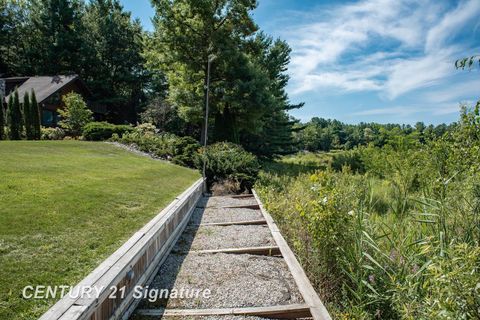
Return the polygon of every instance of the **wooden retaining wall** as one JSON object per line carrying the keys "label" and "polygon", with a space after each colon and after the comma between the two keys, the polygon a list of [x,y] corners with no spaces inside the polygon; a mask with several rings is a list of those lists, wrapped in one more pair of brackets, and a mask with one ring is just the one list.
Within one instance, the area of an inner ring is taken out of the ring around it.
{"label": "wooden retaining wall", "polygon": [[[77,298],[75,294],[66,296],[60,300],[42,316],[39,320],[98,320],[117,319],[125,316],[134,305],[133,290],[134,286],[144,286],[166,258],[187,224],[196,205],[202,194],[204,186],[203,180],[199,179],[192,186],[179,196],[146,225],[132,236],[128,241],[85,278],[73,289],[73,293],[84,288],[92,288],[99,291],[100,295],[93,294],[89,297]],[[115,289],[119,290],[115,293],[116,299],[110,298]]]}
{"label": "wooden retaining wall", "polygon": [[296,258],[292,250],[291,250],[276,224],[271,216],[264,207],[257,193],[253,189],[253,194],[259,205],[259,207],[266,221],[279,250],[285,261],[297,285],[299,290],[303,297],[313,319],[316,320],[333,320],[307,277],[305,272]]}

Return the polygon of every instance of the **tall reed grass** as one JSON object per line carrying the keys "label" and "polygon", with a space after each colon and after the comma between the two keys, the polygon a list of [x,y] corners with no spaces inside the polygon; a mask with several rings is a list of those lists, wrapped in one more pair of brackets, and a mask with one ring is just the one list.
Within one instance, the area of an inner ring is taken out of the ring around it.
{"label": "tall reed grass", "polygon": [[430,141],[424,145],[400,143],[380,149],[371,147],[357,150],[359,159],[354,159],[357,168],[360,160],[364,170],[352,170],[346,162],[340,172],[331,166],[327,169],[298,175],[278,174],[272,171],[263,173],[256,187],[267,208],[276,220],[314,285],[336,319],[480,319],[480,180],[478,155],[480,142],[471,132],[480,128],[470,125],[475,122],[461,121],[457,130],[440,139]]}

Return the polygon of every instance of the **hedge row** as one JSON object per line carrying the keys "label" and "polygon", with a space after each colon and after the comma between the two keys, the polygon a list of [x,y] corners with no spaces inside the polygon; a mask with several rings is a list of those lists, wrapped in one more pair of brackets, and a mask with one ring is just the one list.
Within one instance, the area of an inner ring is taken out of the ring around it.
{"label": "hedge row", "polygon": [[122,136],[127,133],[133,132],[134,128],[129,125],[116,125],[106,122],[91,122],[84,126],[83,131],[83,136],[85,140],[94,141],[104,141],[110,139],[115,134],[121,137]]}

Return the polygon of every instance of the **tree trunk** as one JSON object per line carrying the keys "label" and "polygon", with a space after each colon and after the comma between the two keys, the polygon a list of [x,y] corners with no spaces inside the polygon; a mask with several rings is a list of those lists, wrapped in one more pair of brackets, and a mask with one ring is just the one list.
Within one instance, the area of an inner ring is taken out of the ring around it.
{"label": "tree trunk", "polygon": [[201,123],[201,132],[200,143],[202,146],[205,145],[205,136],[206,124],[205,124],[206,106],[208,97],[207,93],[208,75],[208,57],[204,69],[204,98],[203,111],[203,115]]}

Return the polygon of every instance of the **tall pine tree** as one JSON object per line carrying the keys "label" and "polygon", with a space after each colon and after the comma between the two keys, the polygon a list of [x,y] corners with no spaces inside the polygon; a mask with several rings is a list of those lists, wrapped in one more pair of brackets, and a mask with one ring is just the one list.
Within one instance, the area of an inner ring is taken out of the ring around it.
{"label": "tall pine tree", "polygon": [[[243,40],[253,34],[258,29],[249,14],[256,6],[256,0],[229,0],[209,1],[187,0],[153,0],[152,3],[157,11],[154,19],[155,33],[146,51],[149,68],[164,71],[169,82],[168,99],[172,104],[178,106],[180,116],[188,122],[203,127],[204,108],[205,104],[208,61],[215,56],[211,71],[211,98],[210,102],[211,119],[217,118],[217,114],[227,107],[233,119],[237,116],[235,108],[225,105],[222,96],[222,91],[225,87],[225,77],[232,74],[231,64],[236,57],[244,61],[234,61],[238,66],[245,61],[239,51]],[[230,136],[234,139],[236,130],[232,130]],[[215,129],[211,132],[216,136]],[[245,69],[247,73],[248,65]]]}
{"label": "tall pine tree", "polygon": [[89,30],[85,37],[86,41],[91,44],[93,52],[91,61],[86,67],[85,72],[88,76],[84,78],[92,90],[95,102],[107,107],[109,114],[109,120],[113,122],[122,122],[127,121],[134,124],[137,120],[136,113],[144,95],[143,88],[147,79],[144,66],[144,59],[142,55],[143,47],[143,34],[140,22],[131,18],[131,14],[125,11],[118,0],[91,0],[87,6],[83,20],[84,26]]}
{"label": "tall pine tree", "polygon": [[295,109],[303,107],[304,103],[296,104],[291,104],[286,91],[286,87],[290,78],[286,73],[290,59],[291,50],[289,46],[286,42],[279,39],[275,40],[271,37],[260,32],[254,39],[249,40],[248,46],[251,58],[258,67],[265,72],[268,81],[268,85],[265,89],[271,97],[263,107],[264,111],[260,125],[256,127],[256,130],[244,130],[242,134],[243,143],[246,149],[259,155],[267,157],[291,153],[296,151],[293,137],[294,127],[299,122],[287,114],[289,110]]}
{"label": "tall pine tree", "polygon": [[20,140],[22,131],[22,115],[18,92],[19,91],[15,90],[14,94],[10,96],[8,106],[8,114],[9,134],[11,140]]}
{"label": "tall pine tree", "polygon": [[90,46],[84,39],[85,30],[82,23],[82,17],[84,13],[84,6],[83,1],[77,0],[38,0],[31,2],[30,11],[30,18],[33,28],[31,29],[34,36],[30,37],[31,42],[36,51],[30,52],[31,63],[35,64],[35,70],[37,74],[45,74],[49,75],[68,74],[74,73],[81,74],[86,61],[89,57],[87,48]]}
{"label": "tall pine tree", "polygon": [[27,140],[33,140],[34,138],[32,116],[32,110],[30,102],[30,97],[28,92],[25,92],[23,100],[23,111],[25,127],[25,132]]}
{"label": "tall pine tree", "polygon": [[5,129],[4,131],[5,119],[3,98],[0,94],[0,140],[4,140],[5,138]]}
{"label": "tall pine tree", "polygon": [[40,140],[41,138],[41,111],[37,102],[36,95],[33,89],[32,88],[31,97],[31,102],[30,104],[33,133],[33,139],[36,140]]}
{"label": "tall pine tree", "polygon": [[290,52],[289,46],[283,41],[275,41],[261,33],[256,36],[257,28],[250,15],[257,2],[248,0],[229,0],[209,1],[187,0],[152,0],[157,13],[154,19],[155,33],[147,47],[146,56],[150,68],[164,71],[169,84],[167,100],[173,105],[178,106],[179,114],[186,122],[203,126],[205,100],[205,86],[209,59],[211,61],[210,104],[210,117],[209,131],[214,141],[228,141],[241,144],[249,150],[261,155],[269,156],[291,152],[292,130],[295,121],[288,116],[288,110],[303,106],[290,104],[285,89],[289,79],[286,73]]}

